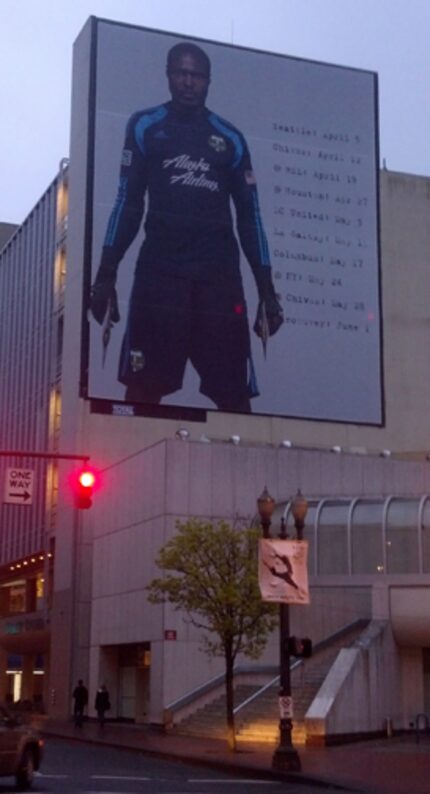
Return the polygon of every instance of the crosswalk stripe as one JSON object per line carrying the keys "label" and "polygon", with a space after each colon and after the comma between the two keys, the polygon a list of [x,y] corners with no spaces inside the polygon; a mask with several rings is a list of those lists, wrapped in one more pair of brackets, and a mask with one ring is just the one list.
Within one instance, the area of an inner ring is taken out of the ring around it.
{"label": "crosswalk stripe", "polygon": [[124,781],[142,781],[147,782],[152,780],[153,778],[149,777],[135,776],[125,775],[127,776],[103,775],[94,775],[90,775],[92,780],[101,780]]}
{"label": "crosswalk stripe", "polygon": [[186,781],[189,783],[204,784],[230,784],[263,785],[277,785],[280,781],[266,780],[244,779],[235,778],[231,779],[222,778],[220,779],[196,779],[190,778]]}

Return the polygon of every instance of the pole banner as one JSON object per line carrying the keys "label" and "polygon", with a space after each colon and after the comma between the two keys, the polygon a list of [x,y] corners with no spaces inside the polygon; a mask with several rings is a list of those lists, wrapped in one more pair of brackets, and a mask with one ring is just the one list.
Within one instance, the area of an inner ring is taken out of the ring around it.
{"label": "pole banner", "polygon": [[292,604],[310,604],[307,564],[308,548],[308,541],[271,539],[260,539],[259,548],[259,583],[261,595],[264,601]]}

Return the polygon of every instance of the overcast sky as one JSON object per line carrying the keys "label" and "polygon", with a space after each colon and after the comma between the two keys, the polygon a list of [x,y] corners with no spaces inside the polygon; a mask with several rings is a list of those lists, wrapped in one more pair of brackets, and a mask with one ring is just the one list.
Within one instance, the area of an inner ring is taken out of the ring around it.
{"label": "overcast sky", "polygon": [[388,169],[430,176],[430,129],[428,84],[430,75],[430,0],[0,0],[0,74],[1,140],[0,169],[1,178],[0,221],[22,222],[56,174],[61,158],[68,155],[69,137],[72,52],[73,42],[90,15],[290,55],[376,71],[379,75],[380,153]]}

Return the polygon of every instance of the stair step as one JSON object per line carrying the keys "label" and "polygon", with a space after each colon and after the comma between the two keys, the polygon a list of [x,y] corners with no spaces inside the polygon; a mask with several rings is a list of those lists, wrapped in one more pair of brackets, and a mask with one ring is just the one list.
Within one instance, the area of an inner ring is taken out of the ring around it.
{"label": "stair step", "polygon": [[[247,728],[246,730],[239,730],[237,734],[237,740],[242,742],[257,743],[268,743],[277,744],[279,741],[279,725],[273,725],[269,726],[258,726],[258,729]],[[306,729],[303,722],[293,724],[292,738],[293,744],[299,744],[304,745],[306,742]]]}
{"label": "stair step", "polygon": [[[341,647],[349,647],[358,635],[357,631],[351,634],[349,639],[337,642],[330,648],[323,651],[306,661],[306,665],[293,671],[291,676],[294,705],[294,715],[292,737],[294,744],[306,744],[306,736],[305,715],[332,665]],[[279,710],[278,701],[279,685],[274,685],[240,711],[236,718],[237,739],[242,742],[276,744],[279,740]],[[203,707],[198,709],[173,728],[174,732],[180,735],[227,738],[225,696],[224,694]],[[244,702],[261,688],[257,685],[241,684],[235,688],[234,699],[236,705]]]}

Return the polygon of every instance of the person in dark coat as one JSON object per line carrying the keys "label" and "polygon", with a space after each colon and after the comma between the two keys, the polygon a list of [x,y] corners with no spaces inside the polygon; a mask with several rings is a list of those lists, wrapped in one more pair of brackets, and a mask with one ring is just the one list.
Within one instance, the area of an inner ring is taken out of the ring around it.
{"label": "person in dark coat", "polygon": [[81,727],[83,722],[84,711],[88,703],[88,691],[83,683],[82,679],[79,679],[78,683],[73,692],[74,706],[74,719],[76,727]]}
{"label": "person in dark coat", "polygon": [[103,727],[105,722],[105,714],[110,708],[110,702],[108,690],[103,683],[96,693],[95,704],[95,708],[97,712],[98,721],[101,728]]}

